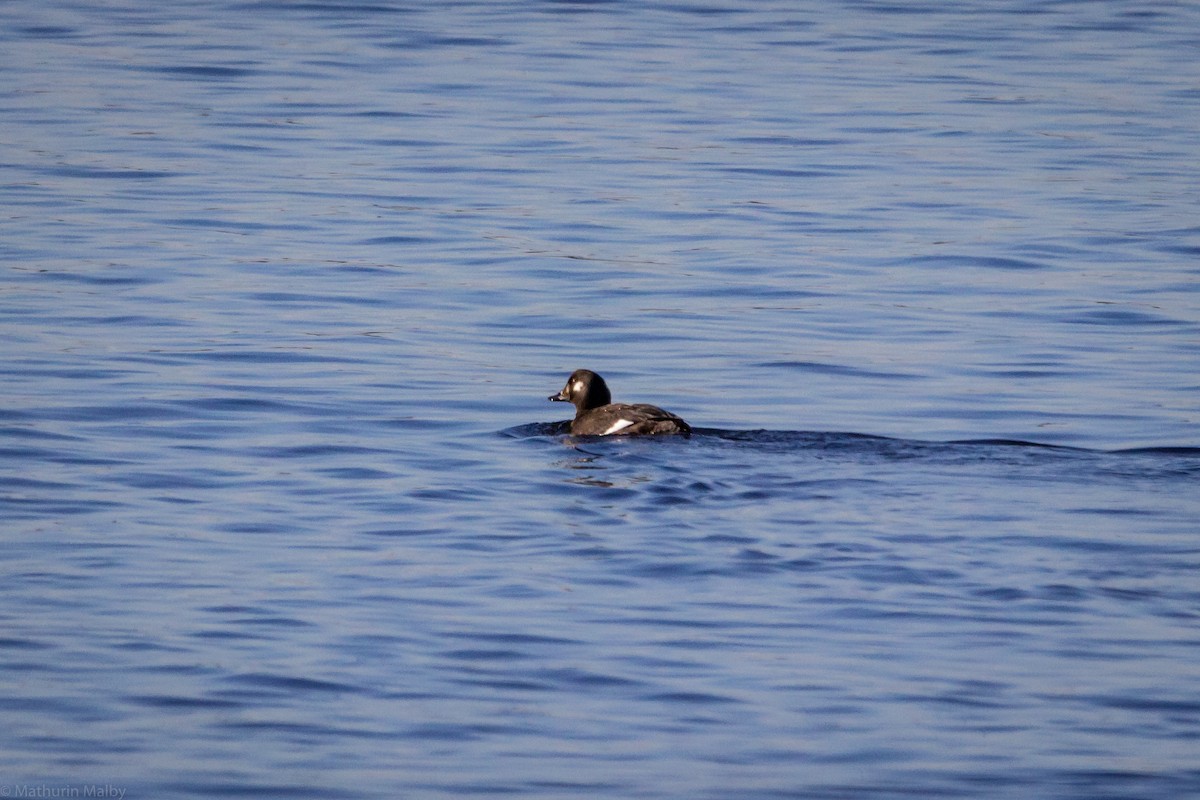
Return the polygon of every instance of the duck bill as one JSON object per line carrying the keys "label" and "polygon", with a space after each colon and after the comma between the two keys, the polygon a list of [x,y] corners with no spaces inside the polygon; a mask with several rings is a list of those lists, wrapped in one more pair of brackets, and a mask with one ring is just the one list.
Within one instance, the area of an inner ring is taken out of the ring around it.
{"label": "duck bill", "polygon": [[569,400],[565,395],[565,389],[557,394],[549,396],[547,399],[551,401],[557,401],[566,402]]}

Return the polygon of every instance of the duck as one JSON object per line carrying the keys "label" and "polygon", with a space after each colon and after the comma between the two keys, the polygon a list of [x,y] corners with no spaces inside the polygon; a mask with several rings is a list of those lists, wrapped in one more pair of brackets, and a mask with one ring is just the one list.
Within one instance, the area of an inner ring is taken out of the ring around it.
{"label": "duck", "polygon": [[612,403],[610,390],[602,377],[591,370],[579,369],[570,375],[563,389],[557,394],[548,397],[549,401],[570,402],[575,406],[576,414],[570,425],[570,433],[579,436],[593,436],[690,435],[692,427],[680,417],[653,405]]}

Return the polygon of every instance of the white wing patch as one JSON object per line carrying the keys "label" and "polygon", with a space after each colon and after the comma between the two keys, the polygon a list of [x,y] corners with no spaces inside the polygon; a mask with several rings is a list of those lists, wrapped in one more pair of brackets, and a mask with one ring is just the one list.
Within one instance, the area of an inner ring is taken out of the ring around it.
{"label": "white wing patch", "polygon": [[607,435],[614,434],[629,427],[634,425],[635,421],[624,419],[619,419],[600,435]]}

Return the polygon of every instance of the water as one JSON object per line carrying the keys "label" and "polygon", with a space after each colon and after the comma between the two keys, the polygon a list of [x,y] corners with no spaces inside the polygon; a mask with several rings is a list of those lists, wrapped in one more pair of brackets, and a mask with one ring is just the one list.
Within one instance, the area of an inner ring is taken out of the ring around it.
{"label": "water", "polygon": [[[0,371],[0,709],[0,791],[10,796],[240,797],[1169,798],[1200,796],[1200,494],[1198,257],[1200,253],[1200,7],[1185,3],[797,4],[474,3],[94,3],[60,0],[0,5]],[[620,400],[657,402],[699,429],[691,439],[579,441],[561,435],[562,406],[544,400],[575,367],[601,371]]]}

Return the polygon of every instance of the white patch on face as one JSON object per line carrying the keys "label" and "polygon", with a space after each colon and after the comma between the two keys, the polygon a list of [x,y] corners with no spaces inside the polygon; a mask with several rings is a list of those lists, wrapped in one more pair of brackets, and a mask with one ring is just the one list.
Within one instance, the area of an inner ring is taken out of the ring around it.
{"label": "white patch on face", "polygon": [[571,388],[571,394],[581,394],[584,390],[584,382],[576,380]]}
{"label": "white patch on face", "polygon": [[608,435],[616,433],[635,424],[634,421],[625,419],[619,419],[614,423],[600,435]]}

